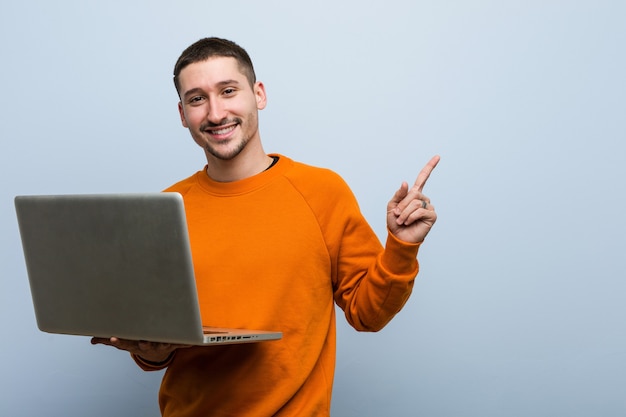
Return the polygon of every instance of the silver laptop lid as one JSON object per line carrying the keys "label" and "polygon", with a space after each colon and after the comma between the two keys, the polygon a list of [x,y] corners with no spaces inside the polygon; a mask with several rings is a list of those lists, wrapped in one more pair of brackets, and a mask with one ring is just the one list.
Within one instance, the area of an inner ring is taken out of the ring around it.
{"label": "silver laptop lid", "polygon": [[201,342],[203,337],[185,215],[182,197],[176,193],[147,193],[137,194],[34,196],[19,196],[14,199],[38,328],[47,332],[105,337],[117,336],[122,338],[195,344]]}

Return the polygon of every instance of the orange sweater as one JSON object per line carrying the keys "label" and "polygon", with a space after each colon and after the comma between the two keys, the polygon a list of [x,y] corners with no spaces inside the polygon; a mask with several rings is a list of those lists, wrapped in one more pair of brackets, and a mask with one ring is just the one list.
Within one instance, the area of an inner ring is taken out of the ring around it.
{"label": "orange sweater", "polygon": [[[200,416],[329,416],[335,362],[335,302],[342,308],[349,323],[359,331],[378,331],[403,307],[410,294],[418,268],[416,257],[419,245],[404,243],[389,235],[385,250],[361,214],[354,196],[341,178],[329,170],[311,167],[281,156],[275,167],[253,177],[230,183],[213,182],[203,170],[165,190],[180,192],[184,198],[202,316],[204,325],[275,330],[283,332],[283,340],[249,344],[179,349],[168,363],[159,394],[160,407],[165,417]],[[144,370],[157,369],[135,358]]]}

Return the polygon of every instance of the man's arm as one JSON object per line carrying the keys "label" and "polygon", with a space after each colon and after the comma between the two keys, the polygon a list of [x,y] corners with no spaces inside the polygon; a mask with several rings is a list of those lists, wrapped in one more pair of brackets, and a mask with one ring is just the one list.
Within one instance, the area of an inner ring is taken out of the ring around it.
{"label": "man's arm", "polygon": [[[439,157],[435,155],[421,171],[411,189],[405,181],[387,205],[387,220],[388,234],[384,250],[371,252],[374,248],[366,243],[376,239],[372,232],[365,231],[364,219],[358,220],[341,229],[342,233],[339,266],[335,290],[335,300],[344,311],[348,322],[356,329],[362,331],[379,331],[400,311],[411,294],[415,277],[418,273],[419,267],[416,257],[419,247],[434,224],[437,217],[429,198],[423,194],[423,188],[429,176],[439,161]],[[375,255],[374,262],[368,265],[358,264],[368,258],[370,263]]]}

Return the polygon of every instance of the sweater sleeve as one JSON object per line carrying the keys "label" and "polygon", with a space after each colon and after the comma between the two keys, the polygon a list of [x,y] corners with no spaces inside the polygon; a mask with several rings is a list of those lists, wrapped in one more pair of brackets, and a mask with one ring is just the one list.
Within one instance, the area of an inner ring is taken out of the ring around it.
{"label": "sweater sleeve", "polygon": [[[365,331],[377,331],[383,328],[403,307],[411,294],[419,266],[417,260],[417,255],[419,244],[411,244],[401,241],[388,232],[385,248],[375,259],[364,275],[357,274],[358,279],[354,289],[343,292],[345,305],[343,309],[350,324],[358,330]],[[349,283],[346,287],[351,288]]]}
{"label": "sweater sleeve", "polygon": [[146,360],[135,354],[131,354],[131,357],[142,370],[147,371],[156,371],[164,369],[169,366],[173,359],[175,353],[173,352],[165,361],[157,363],[151,362]]}
{"label": "sweater sleeve", "polygon": [[[312,188],[318,191],[308,194],[307,198],[318,219],[331,259],[331,275],[335,302],[344,311],[347,321],[358,331],[377,331],[383,328],[402,308],[410,296],[418,269],[417,254],[420,245],[403,242],[388,232],[384,249],[376,235],[361,213],[356,199],[346,183],[336,174],[328,171],[317,178],[325,185]],[[318,189],[325,189],[322,194]]]}
{"label": "sweater sleeve", "polygon": [[[335,301],[343,310],[347,320],[357,331],[380,331],[402,309],[411,294],[418,269],[417,255],[419,244],[411,244],[400,241],[388,231],[385,248],[378,251],[374,249],[376,244],[380,245],[376,236],[365,231],[353,235],[345,234],[342,240],[342,247],[337,258],[337,275],[335,279]],[[362,229],[370,229],[365,223]]]}

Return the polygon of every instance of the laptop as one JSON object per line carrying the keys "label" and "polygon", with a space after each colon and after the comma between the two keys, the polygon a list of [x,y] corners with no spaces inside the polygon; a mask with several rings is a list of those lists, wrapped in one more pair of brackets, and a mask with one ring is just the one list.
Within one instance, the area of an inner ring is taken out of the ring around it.
{"label": "laptop", "polygon": [[179,193],[138,193],[134,194],[105,194],[17,196],[14,201],[37,324],[40,330],[49,333],[119,338],[194,345],[229,344],[276,340],[282,338],[282,332],[264,330],[236,329],[202,326],[183,201]]}

